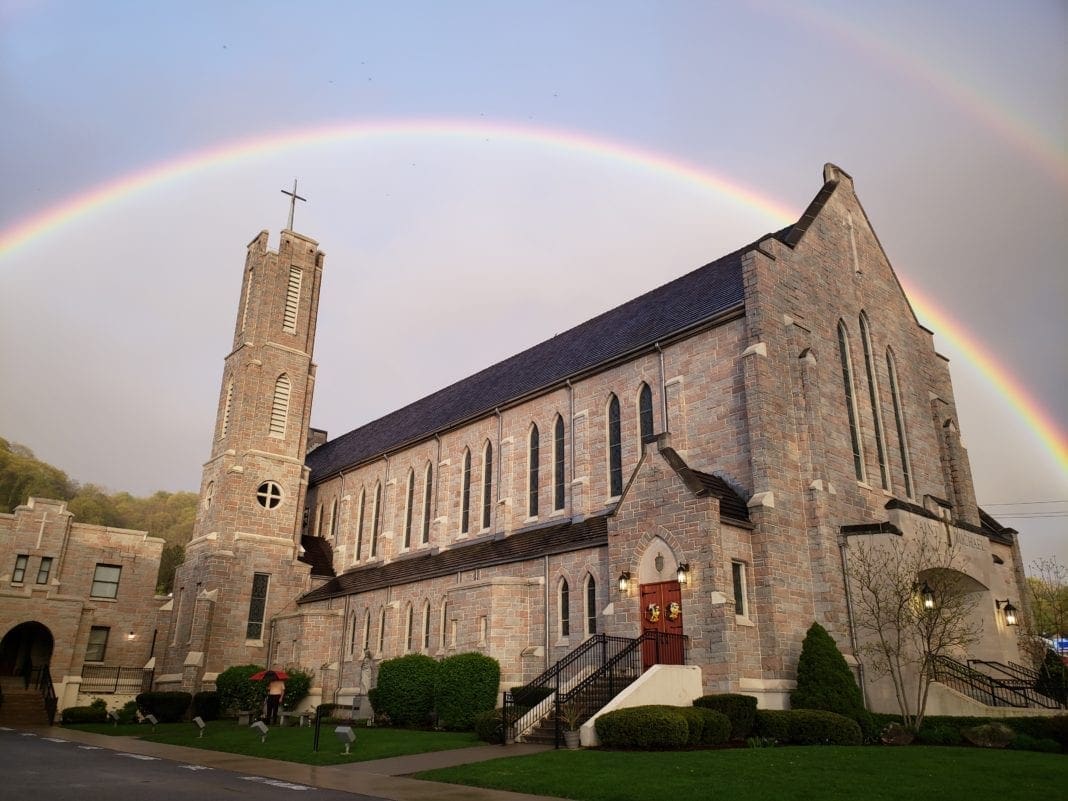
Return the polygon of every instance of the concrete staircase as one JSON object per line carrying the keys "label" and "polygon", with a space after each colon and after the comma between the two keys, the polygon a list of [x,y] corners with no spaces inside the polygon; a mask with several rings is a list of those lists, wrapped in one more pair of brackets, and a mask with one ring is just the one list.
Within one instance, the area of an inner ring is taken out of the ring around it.
{"label": "concrete staircase", "polygon": [[43,695],[38,689],[25,689],[22,677],[0,677],[0,690],[2,690],[2,702],[0,702],[0,725],[13,726],[48,726],[49,722]]}

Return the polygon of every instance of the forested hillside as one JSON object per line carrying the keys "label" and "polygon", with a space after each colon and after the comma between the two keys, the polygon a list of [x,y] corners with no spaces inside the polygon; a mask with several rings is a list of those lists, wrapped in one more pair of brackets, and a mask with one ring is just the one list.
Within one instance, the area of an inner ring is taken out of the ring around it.
{"label": "forested hillside", "polygon": [[0,512],[9,513],[32,496],[66,500],[77,522],[147,531],[151,535],[166,540],[157,587],[162,592],[170,592],[175,568],[183,559],[185,545],[191,537],[196,513],[197,495],[191,492],[172,493],[159,491],[148,497],[135,497],[126,492],[109,493],[104,489],[91,483],[81,484],[71,479],[63,470],[37,459],[29,448],[0,437]]}

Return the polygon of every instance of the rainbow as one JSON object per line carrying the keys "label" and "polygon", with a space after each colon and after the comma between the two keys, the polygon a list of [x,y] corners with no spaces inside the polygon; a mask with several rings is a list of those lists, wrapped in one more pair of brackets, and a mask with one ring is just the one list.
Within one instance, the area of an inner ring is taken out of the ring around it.
{"label": "rainbow", "polygon": [[[214,148],[188,154],[98,186],[19,221],[0,233],[0,259],[69,223],[145,189],[203,172],[217,166],[234,164],[294,148],[413,135],[460,140],[494,138],[540,146],[551,146],[583,155],[620,162],[637,169],[690,182],[768,216],[778,227],[797,220],[797,212],[779,201],[707,169],[648,150],[579,133],[543,128],[463,121],[415,120],[402,122],[367,122],[324,126],[229,142]],[[1036,434],[1041,443],[1050,450],[1060,467],[1068,474],[1068,436],[1061,432],[1051,415],[969,332],[915,287],[902,282],[917,314],[932,321],[940,336],[979,370]]]}

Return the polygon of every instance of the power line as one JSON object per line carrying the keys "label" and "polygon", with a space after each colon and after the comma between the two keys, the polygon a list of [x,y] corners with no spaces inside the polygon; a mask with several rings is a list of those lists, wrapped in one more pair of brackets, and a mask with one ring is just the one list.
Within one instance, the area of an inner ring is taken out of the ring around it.
{"label": "power line", "polygon": [[1033,505],[1056,504],[1068,504],[1068,500],[1048,500],[1044,501],[1028,501],[1014,502],[992,503],[979,504],[984,507],[1003,506],[1016,506]]}

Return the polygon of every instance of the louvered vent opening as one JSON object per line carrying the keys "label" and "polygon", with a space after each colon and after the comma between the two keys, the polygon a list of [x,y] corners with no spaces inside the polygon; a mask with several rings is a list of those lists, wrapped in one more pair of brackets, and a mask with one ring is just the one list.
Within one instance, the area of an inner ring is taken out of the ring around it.
{"label": "louvered vent opening", "polygon": [[284,374],[276,380],[272,402],[269,433],[273,436],[281,437],[285,435],[290,393],[290,379]]}
{"label": "louvered vent opening", "polygon": [[245,330],[247,322],[248,311],[253,277],[253,268],[250,267],[246,279],[245,291],[240,328],[242,332]]}
{"label": "louvered vent opening", "polygon": [[234,385],[232,379],[227,386],[226,396],[223,413],[223,417],[220,437],[224,437],[227,435],[231,411]]}
{"label": "louvered vent opening", "polygon": [[302,278],[302,271],[298,268],[291,266],[284,311],[283,330],[289,333],[295,333]]}

